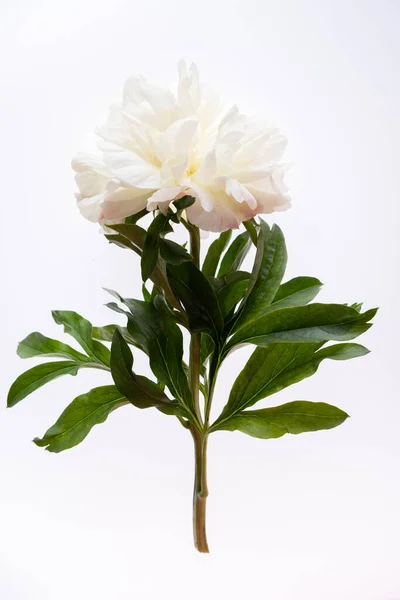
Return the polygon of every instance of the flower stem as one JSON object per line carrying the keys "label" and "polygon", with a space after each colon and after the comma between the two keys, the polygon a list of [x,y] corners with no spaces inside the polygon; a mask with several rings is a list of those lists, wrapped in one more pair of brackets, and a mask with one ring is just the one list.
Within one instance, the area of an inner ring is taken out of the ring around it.
{"label": "flower stem", "polygon": [[[206,534],[206,503],[208,494],[206,465],[207,457],[207,432],[204,423],[200,406],[199,398],[200,368],[200,342],[201,338],[199,333],[192,333],[190,345],[189,382],[191,387],[193,408],[201,426],[201,430],[195,426],[190,424],[190,430],[194,441],[195,467],[193,498],[193,525],[194,545],[199,552],[208,553],[208,546]],[[188,227],[190,234],[190,248],[194,265],[200,269],[200,233],[197,227],[191,225]]]}
{"label": "flower stem", "polygon": [[202,553],[209,553],[206,531],[206,504],[208,495],[207,478],[207,434],[202,434],[194,427],[191,429],[194,442],[195,456],[195,473],[193,497],[193,526],[194,544],[197,550]]}

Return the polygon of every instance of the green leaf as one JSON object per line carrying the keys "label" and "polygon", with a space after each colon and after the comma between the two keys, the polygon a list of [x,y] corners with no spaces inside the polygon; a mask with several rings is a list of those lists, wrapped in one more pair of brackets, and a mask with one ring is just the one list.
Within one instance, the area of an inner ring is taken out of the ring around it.
{"label": "green leaf", "polygon": [[177,404],[174,405],[159,386],[154,382],[143,376],[137,375],[132,371],[133,361],[133,356],[129,347],[120,333],[117,328],[114,334],[111,350],[111,371],[114,382],[120,393],[128,399],[135,406],[142,409],[152,407],[162,408],[168,411],[172,414],[179,408]]}
{"label": "green leaf", "polygon": [[[127,343],[132,345],[138,347],[137,343],[135,341],[129,333],[127,329],[124,327],[119,326],[115,324],[111,324],[101,327],[93,327],[93,332],[92,334],[94,339],[102,341],[111,342],[115,331],[117,327]],[[126,311],[123,311],[123,314],[127,315]]]}
{"label": "green leaf", "polygon": [[159,247],[161,256],[166,262],[174,265],[178,265],[184,262],[192,260],[191,256],[181,245],[169,240],[160,239],[160,243]]}
{"label": "green leaf", "polygon": [[131,223],[126,223],[124,224],[108,225],[109,228],[116,231],[129,241],[134,244],[134,246],[142,251],[145,243],[146,235],[146,231],[141,227],[135,224]]}
{"label": "green leaf", "polygon": [[191,262],[187,262],[177,266],[167,265],[167,272],[170,284],[173,291],[178,298],[182,303],[188,313],[190,330],[193,332],[207,332],[217,344],[223,329],[223,318],[214,292],[208,280],[196,266]]}
{"label": "green leaf", "polygon": [[142,286],[142,292],[143,300],[147,302],[151,302],[152,300],[152,295],[147,289],[144,283]]}
{"label": "green leaf", "polygon": [[227,403],[223,410],[219,419],[223,420],[233,414],[251,406],[260,400],[273,394],[287,387],[315,374],[322,360],[326,359],[345,360],[363,356],[369,352],[363,345],[349,343],[330,345],[320,351],[321,343],[276,343],[269,345],[265,348],[260,347],[255,350],[234,383]]}
{"label": "green leaf", "polygon": [[231,431],[238,430],[253,437],[264,439],[278,438],[288,433],[296,434],[334,428],[344,422],[349,416],[340,409],[329,404],[303,401],[295,401],[280,406],[252,411],[246,411],[236,415],[226,421],[217,428]]}
{"label": "green leaf", "polygon": [[228,273],[239,269],[251,246],[251,240],[248,232],[246,231],[237,236],[230,245],[222,260],[220,268],[219,267],[218,278]]}
{"label": "green leaf", "polygon": [[276,224],[271,228],[261,219],[256,256],[252,273],[248,288],[236,327],[239,328],[263,315],[272,302],[277,293],[286,269],[287,255],[283,233]]}
{"label": "green leaf", "polygon": [[36,390],[52,380],[64,375],[68,374],[76,376],[80,365],[75,362],[69,361],[58,361],[38,365],[20,375],[12,385],[8,393],[7,406],[12,407],[20,401]]}
{"label": "green leaf", "polygon": [[160,213],[152,222],[148,228],[146,237],[144,242],[143,251],[141,262],[142,278],[144,282],[151,276],[156,266],[158,260],[160,241],[160,235],[165,229],[168,223],[168,218],[164,215]]}
{"label": "green leaf", "polygon": [[121,310],[117,305],[110,307],[125,314],[128,318],[127,328],[131,337],[140,348],[149,356],[151,369],[158,380],[162,381],[169,389],[174,397],[186,406],[191,406],[191,394],[183,367],[183,342],[182,333],[165,305],[165,301],[161,297],[157,297],[158,301],[157,310],[153,304],[133,299],[119,299],[128,307],[129,312]]}
{"label": "green leaf", "polygon": [[75,446],[84,440],[94,425],[99,424],[104,422],[113,410],[128,403],[126,399],[117,389],[116,387],[111,385],[95,388],[85,394],[81,395],[74,399],[70,405],[66,408],[53,426],[47,430],[42,438],[36,438],[32,441],[39,447],[46,447],[46,450],[57,453]]}
{"label": "green leaf", "polygon": [[121,248],[126,249],[126,248],[131,250],[134,251],[139,254],[139,251],[134,244],[131,243],[128,239],[123,236],[119,234],[105,234],[106,239],[111,243]]}
{"label": "green leaf", "polygon": [[29,358],[39,356],[50,356],[66,358],[79,362],[88,362],[88,357],[72,348],[72,347],[59,341],[48,338],[37,332],[33,332],[18,344],[17,353],[20,358]]}
{"label": "green leaf", "polygon": [[110,353],[109,349],[99,342],[92,339],[92,324],[77,313],[73,311],[52,311],[53,318],[57,324],[63,324],[65,332],[73,337],[81,346],[86,351],[87,355],[98,363],[109,367],[110,361]]}
{"label": "green leaf", "polygon": [[231,275],[237,275],[242,274],[248,276],[238,278],[231,281],[219,289],[216,294],[217,298],[223,317],[228,317],[229,313],[231,312],[244,296],[249,286],[249,274],[239,271],[237,271]]}
{"label": "green leaf", "polygon": [[125,223],[128,224],[134,224],[140,219],[145,216],[146,216],[150,213],[149,212],[146,207],[135,214],[125,218]]}
{"label": "green leaf", "polygon": [[318,279],[311,277],[296,277],[280,285],[270,307],[266,308],[267,311],[275,310],[283,308],[306,305],[314,299],[319,292],[323,284]]}
{"label": "green leaf", "polygon": [[178,211],[180,211],[184,210],[194,204],[195,200],[194,196],[186,195],[174,201],[173,203]]}
{"label": "green leaf", "polygon": [[203,274],[207,277],[213,277],[215,274],[223,252],[225,249],[232,235],[232,231],[230,228],[228,231],[222,232],[218,238],[211,244],[209,248],[203,263],[202,270]]}
{"label": "green leaf", "polygon": [[324,342],[330,340],[344,341],[351,340],[367,330],[372,325],[368,323],[376,313],[378,309],[372,309],[361,314],[351,307],[337,304],[320,304],[316,303],[305,306],[286,308],[270,312],[246,325],[239,328],[228,343],[227,352],[237,344],[245,343],[252,343],[259,346],[265,346],[273,342]]}

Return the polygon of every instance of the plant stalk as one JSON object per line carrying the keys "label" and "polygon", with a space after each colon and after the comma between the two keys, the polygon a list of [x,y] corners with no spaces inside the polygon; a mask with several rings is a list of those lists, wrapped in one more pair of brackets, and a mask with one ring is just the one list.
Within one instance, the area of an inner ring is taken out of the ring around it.
{"label": "plant stalk", "polygon": [[[193,408],[201,426],[201,430],[192,425],[190,427],[194,443],[195,465],[194,487],[193,494],[193,526],[194,544],[197,550],[202,553],[209,553],[206,532],[206,503],[208,494],[207,481],[207,432],[204,423],[200,406],[199,396],[200,370],[200,344],[201,338],[199,333],[191,333],[189,372]],[[197,227],[191,225],[188,227],[190,234],[190,248],[193,258],[193,262],[196,267],[200,269],[200,233]]]}
{"label": "plant stalk", "polygon": [[193,427],[192,434],[194,442],[195,456],[195,473],[193,497],[193,526],[194,544],[197,550],[202,553],[209,553],[206,531],[206,504],[208,495],[207,478],[207,434],[201,434],[197,429]]}

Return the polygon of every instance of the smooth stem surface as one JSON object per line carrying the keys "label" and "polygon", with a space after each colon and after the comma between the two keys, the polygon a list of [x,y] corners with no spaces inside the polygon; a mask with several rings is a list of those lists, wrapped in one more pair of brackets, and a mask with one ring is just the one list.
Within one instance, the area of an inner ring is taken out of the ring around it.
{"label": "smooth stem surface", "polygon": [[[189,368],[189,381],[192,393],[192,402],[194,410],[199,422],[202,423],[203,421],[200,408],[199,397],[200,360],[200,333],[191,333]],[[199,229],[194,226],[190,226],[190,250],[193,257],[193,262],[196,267],[200,269],[200,236]]]}
{"label": "smooth stem surface", "polygon": [[193,526],[194,544],[197,550],[202,553],[209,553],[206,531],[206,504],[208,495],[207,478],[207,434],[202,434],[196,429],[192,427],[192,434],[194,442],[195,456],[195,474],[193,498]]}
{"label": "smooth stem surface", "polygon": [[[206,468],[207,458],[207,434],[204,426],[201,431],[194,426],[190,426],[191,431],[194,443],[195,463],[195,471],[193,497],[193,526],[194,544],[197,550],[202,553],[208,553],[208,546],[206,534],[206,503],[208,494],[207,483],[207,472]],[[190,346],[190,360],[189,369],[193,408],[200,424],[203,426],[203,420],[199,400],[200,366],[200,334],[192,332]],[[200,268],[200,235],[198,227],[190,226],[190,248],[194,264],[198,268]]]}

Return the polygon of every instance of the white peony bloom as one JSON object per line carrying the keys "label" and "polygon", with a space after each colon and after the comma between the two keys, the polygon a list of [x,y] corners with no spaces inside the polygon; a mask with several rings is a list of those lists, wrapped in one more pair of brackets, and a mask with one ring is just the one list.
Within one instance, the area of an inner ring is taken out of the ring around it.
{"label": "white peony bloom", "polygon": [[91,221],[108,222],[117,221],[135,213],[147,206],[148,210],[160,209],[166,211],[170,202],[185,195],[192,195],[197,201],[186,210],[188,219],[203,230],[218,232],[238,227],[242,221],[247,220],[259,213],[269,213],[290,207],[283,178],[286,167],[280,161],[286,146],[286,138],[276,129],[242,115],[236,106],[223,113],[217,96],[207,88],[201,85],[196,67],[192,64],[188,71],[183,60],[179,65],[179,81],[176,94],[148,83],[142,76],[134,76],[126,81],[122,104],[111,108],[108,122],[99,129],[101,158],[78,156],[72,163],[79,189],[78,204],[82,214]]}

